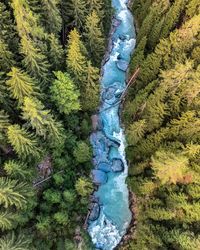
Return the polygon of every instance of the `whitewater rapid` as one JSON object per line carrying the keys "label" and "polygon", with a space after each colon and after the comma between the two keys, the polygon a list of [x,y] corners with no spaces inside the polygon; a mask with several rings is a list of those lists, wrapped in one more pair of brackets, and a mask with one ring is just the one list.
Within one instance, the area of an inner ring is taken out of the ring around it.
{"label": "whitewater rapid", "polygon": [[127,68],[132,54],[135,47],[135,33],[133,17],[129,9],[127,0],[112,0],[112,5],[115,11],[115,14],[112,23],[112,30],[110,38],[110,45],[108,49],[109,53],[105,59],[105,63],[102,68],[101,87],[101,104],[99,108],[98,121],[98,130],[92,133],[90,140],[93,147],[94,162],[93,179],[94,183],[99,183],[98,190],[94,192],[94,200],[96,207],[95,216],[89,218],[88,225],[88,231],[94,245],[97,249],[108,250],[112,250],[118,245],[126,231],[131,221],[132,217],[129,207],[129,194],[126,182],[128,171],[128,167],[125,155],[125,146],[126,144],[123,130],[120,125],[119,109],[120,105],[120,99],[126,87]]}

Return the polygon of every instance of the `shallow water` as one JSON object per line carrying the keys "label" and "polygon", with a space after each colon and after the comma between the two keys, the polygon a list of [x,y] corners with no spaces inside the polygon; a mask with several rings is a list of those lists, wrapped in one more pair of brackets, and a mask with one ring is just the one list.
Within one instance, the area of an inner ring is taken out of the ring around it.
{"label": "shallow water", "polygon": [[[123,130],[120,126],[119,109],[119,101],[125,87],[126,73],[126,67],[130,63],[130,58],[135,46],[135,32],[132,15],[127,6],[127,0],[112,0],[112,4],[115,10],[115,18],[120,21],[120,23],[110,37],[113,45],[108,58],[102,69],[103,74],[101,81],[101,103],[99,115],[99,131],[92,134],[90,139],[93,146],[94,162],[94,169],[99,169],[99,163],[105,163],[109,168],[105,171],[104,169],[103,173],[99,170],[93,173],[93,178],[95,183],[95,178],[101,182],[99,188],[94,194],[95,198],[98,202],[100,209],[99,217],[97,219],[88,221],[88,231],[94,244],[97,249],[108,250],[112,250],[118,245],[131,221],[131,213],[129,209],[128,189],[125,181],[127,176],[128,168],[125,156],[125,142]],[[114,170],[114,162],[117,160],[123,163],[123,169],[121,172]],[[115,19],[113,25],[117,24]]]}

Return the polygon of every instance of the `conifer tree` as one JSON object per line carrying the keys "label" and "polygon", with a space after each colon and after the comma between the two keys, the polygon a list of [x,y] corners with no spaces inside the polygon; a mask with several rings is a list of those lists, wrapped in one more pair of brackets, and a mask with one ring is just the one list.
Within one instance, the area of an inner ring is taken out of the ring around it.
{"label": "conifer tree", "polygon": [[200,14],[200,4],[198,0],[192,0],[190,1],[189,1],[187,5],[186,13],[191,19],[195,14],[198,15]]}
{"label": "conifer tree", "polygon": [[43,104],[38,100],[35,98],[33,98],[25,97],[22,109],[23,113],[22,112],[23,119],[27,120],[32,128],[36,130],[36,134],[45,138],[49,137],[55,140],[59,140],[61,137],[61,131],[62,127],[60,123],[55,120],[49,110],[45,110],[45,108]]}
{"label": "conifer tree", "polygon": [[184,176],[188,170],[188,159],[184,156],[183,156],[169,152],[159,151],[158,150],[153,158],[152,156],[152,167],[155,173],[155,176],[159,179],[162,184],[177,184],[175,183],[180,182],[183,180]]}
{"label": "conifer tree", "polygon": [[72,111],[76,111],[80,109],[80,104],[78,99],[80,95],[79,91],[76,88],[72,80],[68,74],[67,73],[63,73],[60,71],[54,73],[57,78],[53,83],[52,87],[51,85],[52,100],[56,102],[55,103],[61,113],[68,114],[72,112]]}
{"label": "conifer tree", "polygon": [[0,250],[24,250],[31,249],[31,240],[26,238],[28,237],[22,234],[17,235],[17,236],[12,232],[11,234],[7,234],[7,235],[2,237],[0,240]]}
{"label": "conifer tree", "polygon": [[64,51],[56,36],[54,34],[50,34],[49,37],[49,47],[48,54],[49,60],[51,64],[51,68],[54,70],[58,70],[63,68],[64,62]]}
{"label": "conifer tree", "polygon": [[3,177],[0,177],[0,204],[7,208],[14,205],[17,208],[22,208],[26,203],[26,199],[23,194],[20,193],[20,189],[21,191],[24,187],[25,189],[25,184],[23,183],[18,184],[17,181],[8,179]]}
{"label": "conifer tree", "polygon": [[93,12],[94,11],[96,12],[101,20],[104,18],[104,14],[103,5],[106,3],[102,3],[105,1],[97,0],[87,0],[86,3],[87,4],[89,8],[88,7],[88,12],[89,14]]}
{"label": "conifer tree", "polygon": [[25,37],[31,39],[29,38],[36,39],[40,39],[44,38],[46,34],[45,35],[44,29],[40,26],[38,24],[39,20],[37,16],[31,10],[29,4],[27,0],[11,0],[11,5],[14,11],[14,16],[16,21],[18,34],[19,34],[20,38],[24,38]]}
{"label": "conifer tree", "polygon": [[61,30],[61,28],[62,22],[58,5],[59,5],[60,1],[61,0],[42,0],[41,3],[41,17],[42,25],[48,33],[53,33],[57,35]]}
{"label": "conifer tree", "polygon": [[23,38],[21,41],[21,53],[23,54],[24,58],[22,62],[31,76],[39,80],[39,81],[42,85],[46,84],[49,80],[49,73],[48,75],[49,64],[45,55],[41,53],[41,50],[35,46],[35,44],[30,40],[24,37]]}
{"label": "conifer tree", "polygon": [[68,11],[67,15],[73,18],[73,23],[77,29],[83,28],[87,11],[86,7],[86,3],[85,0],[69,0]]}
{"label": "conifer tree", "polygon": [[166,37],[169,33],[176,25],[179,20],[179,16],[180,17],[185,6],[187,2],[186,0],[176,0],[173,5],[169,10],[167,14],[166,13],[165,21],[162,28],[161,34],[161,38],[164,37]]}
{"label": "conifer tree", "polygon": [[67,59],[66,63],[69,70],[72,74],[72,76],[79,80],[83,79],[83,77],[86,67],[86,58],[83,53],[82,50],[82,44],[80,40],[80,36],[77,31],[76,29],[75,29],[71,31],[69,35],[69,39],[67,53]]}
{"label": "conifer tree", "polygon": [[3,42],[4,41],[0,39],[0,70],[4,72],[8,72],[13,64],[14,64],[14,60],[12,59],[14,59],[13,55],[11,51],[10,52],[7,44]]}
{"label": "conifer tree", "polygon": [[[0,210],[0,227],[1,231],[5,231],[13,228],[14,226],[14,222],[16,218],[15,214],[7,211],[4,211]],[[1,248],[1,240],[2,240],[0,237],[0,249],[4,250],[3,249],[5,248]]]}
{"label": "conifer tree", "polygon": [[6,170],[7,175],[13,178],[19,178],[27,181],[27,180],[32,178],[33,174],[33,171],[29,168],[28,167],[25,163],[13,160],[8,160],[10,161],[5,162],[4,167],[5,172]]}
{"label": "conifer tree", "polygon": [[37,142],[32,134],[23,128],[22,127],[21,129],[19,125],[11,125],[10,127],[9,125],[7,132],[8,140],[13,147],[16,153],[21,157],[38,157],[39,155],[39,150]]}
{"label": "conifer tree", "polygon": [[8,88],[11,93],[11,97],[12,97],[18,100],[20,104],[22,104],[24,100],[25,97],[29,97],[35,95],[37,90],[36,86],[35,88],[35,83],[33,79],[26,73],[19,69],[18,68],[12,67],[11,71],[8,74],[9,78],[6,82],[6,83],[8,86]]}
{"label": "conifer tree", "polygon": [[16,32],[14,24],[12,20],[11,15],[9,10],[7,10],[6,5],[2,2],[0,2],[0,17],[1,21],[0,26],[0,39],[3,43],[7,43],[8,45],[9,51],[10,49],[13,53],[17,51],[16,50],[18,46],[18,39],[16,36]]}
{"label": "conifer tree", "polygon": [[86,19],[85,30],[85,35],[84,33],[85,38],[88,42],[88,49],[93,60],[98,65],[102,57],[105,47],[105,40],[102,32],[100,26],[100,20],[95,10],[92,13],[88,15]]}
{"label": "conifer tree", "polygon": [[82,106],[84,110],[90,110],[92,111],[96,109],[98,105],[99,101],[99,69],[95,67],[94,68],[89,60],[87,63],[87,66],[84,78],[82,84],[82,88],[84,95],[83,94],[81,99],[82,103]]}

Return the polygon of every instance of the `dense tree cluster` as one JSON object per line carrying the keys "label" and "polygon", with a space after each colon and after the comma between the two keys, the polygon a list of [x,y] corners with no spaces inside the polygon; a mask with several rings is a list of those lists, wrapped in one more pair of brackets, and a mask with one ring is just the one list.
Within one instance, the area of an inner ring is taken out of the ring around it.
{"label": "dense tree cluster", "polygon": [[[10,0],[6,1],[0,0],[0,7],[0,163],[0,249],[39,249],[63,249],[77,249],[74,239],[77,226],[83,224],[84,216],[87,212],[89,196],[93,189],[91,181],[88,177],[91,169],[91,150],[88,140],[88,136],[90,132],[90,114],[98,107],[100,63],[105,48],[106,38],[110,24],[111,10],[110,1],[90,0]],[[82,249],[90,249],[88,241],[82,231]]]}
{"label": "dense tree cluster", "polygon": [[137,46],[131,62],[131,73],[139,66],[141,70],[135,85],[130,90],[125,106],[123,115],[127,133],[128,146],[127,153],[130,164],[128,183],[137,198],[136,221],[136,230],[133,238],[124,249],[139,249],[143,250],[156,249],[171,249],[192,250],[199,249],[200,243],[200,195],[200,120],[199,116],[200,106],[200,68],[199,64],[200,56],[200,2],[195,0],[176,0],[172,1],[136,0],[133,5],[133,12],[135,16],[138,30],[137,41]]}

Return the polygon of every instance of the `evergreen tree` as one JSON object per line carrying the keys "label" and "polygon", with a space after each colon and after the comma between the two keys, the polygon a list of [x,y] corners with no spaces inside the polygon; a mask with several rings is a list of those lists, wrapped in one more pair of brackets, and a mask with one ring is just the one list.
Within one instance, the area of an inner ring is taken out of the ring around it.
{"label": "evergreen tree", "polygon": [[36,94],[37,88],[35,87],[35,83],[33,79],[27,74],[18,68],[12,67],[11,71],[8,74],[9,78],[10,77],[6,82],[7,85],[12,97],[16,99],[22,104],[24,100],[25,97],[30,97]]}
{"label": "evergreen tree", "polygon": [[49,60],[51,64],[52,69],[57,70],[63,68],[64,62],[64,51],[59,41],[54,34],[50,34],[49,37],[49,48],[48,52]]}
{"label": "evergreen tree", "polygon": [[68,6],[68,11],[67,15],[73,18],[73,23],[77,29],[79,29],[83,27],[84,25],[86,13],[87,13],[86,4],[85,0],[70,0]]}
{"label": "evergreen tree", "polygon": [[61,138],[61,131],[62,127],[60,123],[55,120],[50,112],[50,110],[45,110],[45,108],[43,104],[38,100],[34,98],[25,97],[22,109],[23,113],[22,112],[23,119],[27,120],[31,127],[36,130],[36,134],[44,137],[45,138],[49,137],[53,140],[60,140]]}
{"label": "evergreen tree", "polygon": [[53,83],[52,88],[51,86],[52,100],[55,101],[56,105],[61,113],[68,114],[74,111],[76,111],[80,109],[80,104],[78,99],[80,95],[80,94],[74,85],[73,81],[67,73],[63,73],[60,71],[54,73],[57,78]]}
{"label": "evergreen tree", "polygon": [[95,67],[94,68],[89,60],[87,63],[87,67],[85,73],[86,74],[84,77],[82,84],[82,89],[84,94],[81,99],[82,103],[83,110],[85,110],[92,111],[96,109],[99,103],[99,69]]}
{"label": "evergreen tree", "polygon": [[42,0],[41,3],[41,19],[42,25],[48,33],[52,33],[57,34],[61,31],[62,20],[60,14],[59,6],[58,5],[60,4],[60,0]]}
{"label": "evergreen tree", "polygon": [[96,12],[94,10],[92,13],[88,15],[86,19],[85,30],[85,38],[88,42],[88,49],[90,53],[91,56],[96,64],[100,64],[99,63],[102,57],[105,47],[105,38],[104,40],[103,34],[100,27],[100,20]]}
{"label": "evergreen tree", "polygon": [[86,65],[86,58],[82,51],[82,44],[80,40],[80,36],[77,31],[76,29],[75,29],[71,31],[69,35],[69,43],[67,51],[67,60],[66,62],[69,70],[75,78],[76,79],[81,80],[83,77],[85,71]]}
{"label": "evergreen tree", "polygon": [[25,184],[23,183],[18,184],[17,181],[8,179],[3,177],[1,177],[0,180],[0,204],[7,208],[14,205],[14,206],[18,208],[22,208],[26,203],[26,199],[23,194],[20,193],[20,189],[21,191],[24,187],[25,189]]}
{"label": "evergreen tree", "polygon": [[23,38],[21,41],[21,52],[24,57],[23,61],[23,65],[24,65],[31,76],[37,79],[38,79],[41,84],[46,84],[49,80],[49,74],[48,70],[49,68],[49,64],[45,55],[41,53],[41,50],[36,47],[34,43],[30,40],[24,37]]}
{"label": "evergreen tree", "polygon": [[11,125],[10,127],[9,125],[7,132],[8,140],[13,147],[16,153],[21,157],[38,157],[39,153],[39,150],[37,142],[32,134],[23,128],[19,128],[21,127],[18,125]]}
{"label": "evergreen tree", "polygon": [[[13,228],[15,220],[16,220],[16,218],[15,214],[11,213],[10,213],[7,211],[0,211],[0,227],[1,231],[5,231]],[[0,237],[0,248],[1,246],[1,240],[2,240]]]}
{"label": "evergreen tree", "polygon": [[26,238],[28,237],[26,235],[20,234],[16,236],[15,235],[14,233],[10,233],[12,234],[8,234],[0,239],[0,250],[24,250],[31,249],[31,240]]}
{"label": "evergreen tree", "polygon": [[0,67],[1,71],[6,72],[8,72],[13,64],[14,64],[13,56],[12,52],[10,52],[7,44],[3,42],[4,41],[0,39]]}
{"label": "evergreen tree", "polygon": [[169,10],[167,14],[166,13],[165,21],[163,25],[161,33],[161,37],[166,37],[169,33],[176,25],[179,20],[179,19],[182,14],[182,12],[187,2],[186,0],[176,0],[173,5]]}

